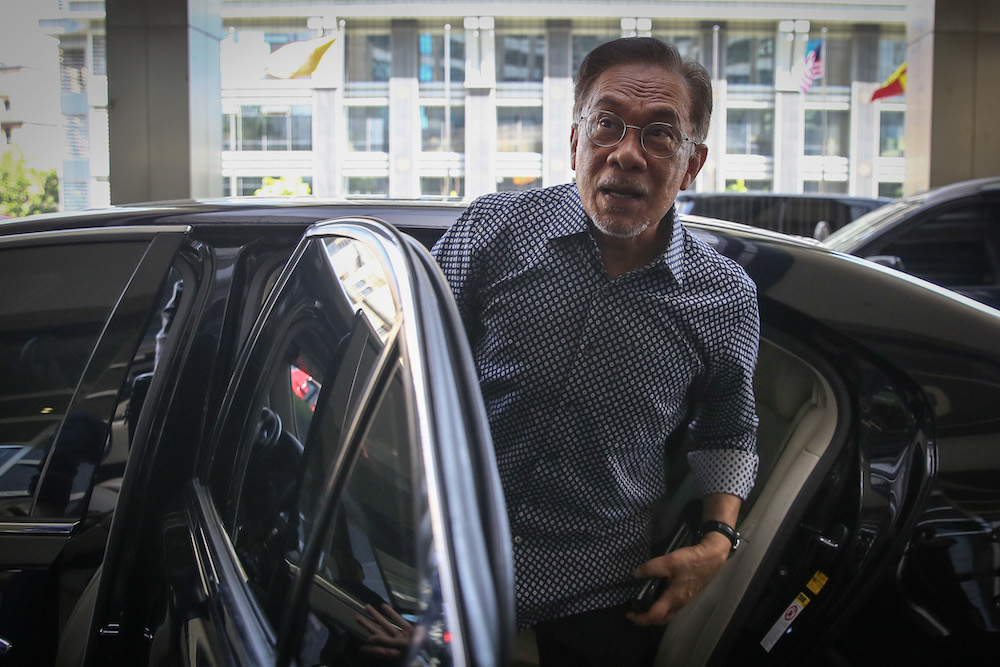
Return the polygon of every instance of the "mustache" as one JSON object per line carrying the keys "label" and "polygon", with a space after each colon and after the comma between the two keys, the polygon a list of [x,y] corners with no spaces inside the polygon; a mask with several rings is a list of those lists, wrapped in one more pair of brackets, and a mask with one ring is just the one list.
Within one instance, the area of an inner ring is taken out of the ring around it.
{"label": "mustache", "polygon": [[611,191],[638,197],[645,197],[648,193],[648,189],[641,184],[627,179],[615,177],[607,177],[600,180],[597,184],[598,189],[604,191]]}

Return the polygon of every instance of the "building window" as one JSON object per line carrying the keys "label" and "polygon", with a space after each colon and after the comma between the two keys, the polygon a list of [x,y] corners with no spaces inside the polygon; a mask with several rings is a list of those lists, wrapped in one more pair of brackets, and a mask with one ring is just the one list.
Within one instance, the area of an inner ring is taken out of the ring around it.
{"label": "building window", "polygon": [[728,109],[727,120],[727,134],[726,153],[734,155],[741,154],[752,155],[773,156],[773,137],[774,131],[773,122],[774,112],[770,109],[737,109]]}
{"label": "building window", "polygon": [[739,192],[771,192],[773,187],[772,181],[766,180],[727,179],[725,183],[725,190]]}
{"label": "building window", "polygon": [[509,177],[497,179],[497,191],[518,191],[527,190],[540,187],[541,183],[541,178],[536,176],[523,176],[519,177]]}
{"label": "building window", "polygon": [[836,156],[849,157],[850,133],[850,115],[849,111],[831,110],[805,110],[805,142],[804,151],[806,155]]}
{"label": "building window", "polygon": [[347,109],[348,150],[358,152],[388,152],[388,128],[389,108],[382,106],[352,106]]}
{"label": "building window", "polygon": [[[418,76],[420,83],[445,82],[445,31],[442,29],[438,31],[420,33],[418,41],[419,57]],[[450,36],[449,41],[450,79],[451,83],[465,83],[465,33],[460,30],[446,31]]]}
{"label": "building window", "polygon": [[391,42],[389,33],[385,31],[375,31],[355,28],[346,31],[345,38],[346,82],[353,83],[388,82],[390,77],[391,69]]}
{"label": "building window", "polygon": [[897,198],[903,196],[903,184],[898,182],[880,182],[878,186],[878,196],[883,197]]}
{"label": "building window", "polygon": [[877,82],[881,83],[887,80],[906,59],[907,46],[905,36],[903,33],[896,35],[888,35],[880,38],[878,50]]}
{"label": "building window", "polygon": [[445,107],[441,106],[421,106],[421,150],[428,152],[439,151],[464,152],[465,142],[465,107],[450,107],[450,124],[446,127],[445,120]]}
{"label": "building window", "polygon": [[543,148],[543,112],[540,106],[534,107],[497,107],[498,121],[498,140],[497,149],[500,151],[541,153]]}
{"label": "building window", "polygon": [[252,151],[272,151],[311,150],[312,114],[312,105],[271,106],[243,105],[237,114],[226,114],[223,119],[223,150]]}
{"label": "building window", "polygon": [[881,111],[880,116],[880,136],[879,155],[883,157],[904,157],[904,111]]}
{"label": "building window", "polygon": [[388,177],[365,177],[353,176],[346,179],[346,194],[349,196],[363,196],[386,197],[388,193]]}
{"label": "building window", "polygon": [[853,43],[850,35],[836,35],[830,32],[826,39],[826,61],[824,67],[824,78],[818,79],[814,85],[811,92],[822,92],[822,85],[850,88],[852,81],[852,59]]}
{"label": "building window", "polygon": [[60,53],[61,65],[60,69],[61,77],[61,89],[63,93],[87,93],[87,72],[85,49],[81,47],[62,47]]}
{"label": "building window", "polygon": [[420,177],[420,191],[422,197],[434,198],[453,199],[464,197],[464,178],[457,176],[450,177]]}
{"label": "building window", "polygon": [[743,85],[774,86],[775,80],[775,40],[773,36],[730,35],[727,39],[725,76],[729,85]]}
{"label": "building window", "polygon": [[542,82],[544,77],[544,66],[545,40],[543,35],[496,35],[496,78],[498,82]]}
{"label": "building window", "polygon": [[840,181],[827,180],[821,181],[808,181],[803,181],[803,192],[808,193],[841,194],[848,194],[848,183],[846,180]]}

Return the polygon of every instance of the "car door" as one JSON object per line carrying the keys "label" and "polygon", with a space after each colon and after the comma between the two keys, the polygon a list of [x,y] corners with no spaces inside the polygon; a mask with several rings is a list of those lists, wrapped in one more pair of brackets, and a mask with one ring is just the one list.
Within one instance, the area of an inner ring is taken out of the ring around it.
{"label": "car door", "polygon": [[379,222],[343,220],[312,227],[289,261],[252,332],[226,396],[201,478],[191,480],[163,522],[163,574],[168,592],[146,618],[122,617],[122,632],[150,636],[150,642],[133,642],[129,660],[191,664],[364,664],[376,658],[383,664],[506,664],[513,627],[512,576],[505,511],[476,377],[449,289],[425,249]]}
{"label": "car door", "polygon": [[55,639],[66,612],[102,558],[108,519],[115,507],[117,479],[121,478],[131,439],[127,415],[134,377],[153,369],[155,334],[161,323],[153,318],[160,306],[173,259],[188,230],[184,226],[149,228],[109,228],[10,234],[0,237],[0,469],[0,654],[4,665],[46,664],[54,655]]}

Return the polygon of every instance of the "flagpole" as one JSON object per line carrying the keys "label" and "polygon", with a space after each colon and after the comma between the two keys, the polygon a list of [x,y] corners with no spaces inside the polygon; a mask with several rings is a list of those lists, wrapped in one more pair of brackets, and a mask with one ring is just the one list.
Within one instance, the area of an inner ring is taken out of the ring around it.
{"label": "flagpole", "polygon": [[444,146],[446,161],[445,198],[451,198],[451,158],[449,154],[452,150],[451,143],[451,126],[450,109],[451,103],[450,40],[451,24],[444,24],[444,47],[443,51],[444,59]]}
{"label": "flagpole", "polygon": [[821,48],[820,52],[823,63],[823,72],[821,85],[822,95],[822,138],[821,157],[822,161],[821,166],[820,193],[826,193],[826,168],[828,129],[827,91],[828,69],[828,65],[829,61],[827,47],[827,27],[821,27]]}

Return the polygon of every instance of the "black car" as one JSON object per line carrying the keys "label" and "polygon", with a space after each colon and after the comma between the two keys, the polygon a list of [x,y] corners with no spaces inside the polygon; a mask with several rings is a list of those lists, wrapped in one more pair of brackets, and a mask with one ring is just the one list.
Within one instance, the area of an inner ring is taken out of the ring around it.
{"label": "black car", "polygon": [[[449,289],[426,249],[462,209],[443,205],[238,201],[154,205],[9,221],[0,225],[0,595],[0,629],[7,665],[512,664],[514,643],[512,570],[505,510],[473,364]],[[758,285],[763,330],[756,383],[761,465],[757,486],[741,512],[743,544],[721,574],[666,630],[659,664],[939,664],[940,655],[969,664],[997,657],[1000,566],[1000,314],[873,264],[783,235],[703,220],[691,226],[699,236],[744,266]],[[673,497],[663,508],[656,536],[666,544],[683,535],[697,502],[679,439],[664,463]]]}
{"label": "black car", "polygon": [[823,243],[832,249],[865,257],[953,290],[1000,309],[1000,177],[958,182],[906,197],[869,213],[825,239]]}
{"label": "black car", "polygon": [[792,194],[761,192],[685,192],[678,193],[677,199],[678,211],[683,214],[695,215],[746,224],[756,227],[800,236],[822,238],[868,212],[890,202],[889,198],[810,193]]}

